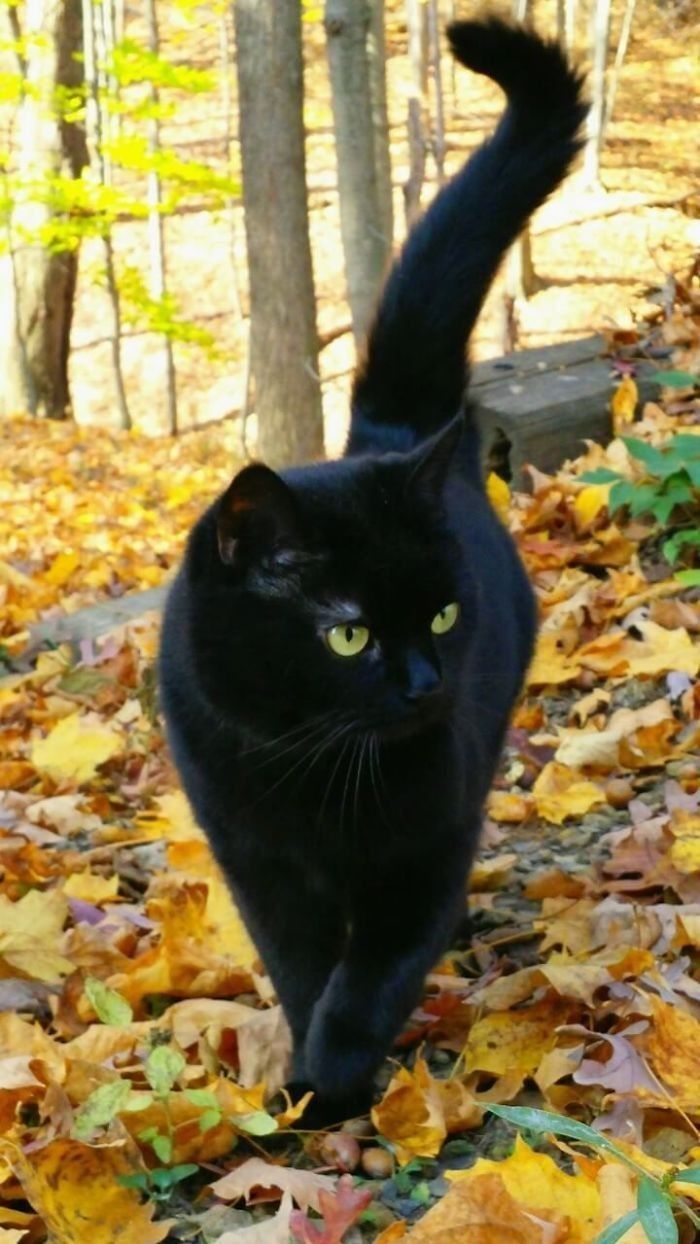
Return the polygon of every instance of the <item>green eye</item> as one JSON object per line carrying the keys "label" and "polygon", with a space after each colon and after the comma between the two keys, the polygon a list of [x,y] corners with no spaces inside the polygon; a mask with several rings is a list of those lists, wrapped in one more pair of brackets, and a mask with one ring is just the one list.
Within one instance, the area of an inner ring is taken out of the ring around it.
{"label": "green eye", "polygon": [[447,605],[436,614],[431,623],[431,629],[434,634],[440,635],[445,633],[453,628],[459,616],[459,605],[456,601]]}
{"label": "green eye", "polygon": [[341,657],[353,657],[358,655],[367,647],[370,637],[370,633],[367,627],[361,625],[347,624],[341,624],[333,627],[326,631],[326,641],[332,652]]}

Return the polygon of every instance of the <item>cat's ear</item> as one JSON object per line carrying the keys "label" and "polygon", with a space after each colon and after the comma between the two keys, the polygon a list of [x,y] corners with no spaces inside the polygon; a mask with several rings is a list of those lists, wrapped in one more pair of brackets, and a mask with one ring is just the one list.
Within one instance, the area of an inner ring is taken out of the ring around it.
{"label": "cat's ear", "polygon": [[290,487],[271,469],[261,464],[251,464],[238,473],[220,500],[217,519],[218,546],[221,559],[227,565],[236,564],[243,556],[267,553],[284,548],[299,547],[300,535],[296,498]]}
{"label": "cat's ear", "polygon": [[461,442],[465,424],[464,417],[461,413],[441,431],[413,454],[414,462],[409,477],[409,488],[425,496],[436,498],[440,496],[445,485]]}

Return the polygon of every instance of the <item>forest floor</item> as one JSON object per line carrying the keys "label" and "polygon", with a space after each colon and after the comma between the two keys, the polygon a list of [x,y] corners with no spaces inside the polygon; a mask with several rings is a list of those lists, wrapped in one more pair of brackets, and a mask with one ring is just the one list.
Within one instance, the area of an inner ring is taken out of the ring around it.
{"label": "forest floor", "polygon": [[[491,480],[491,497],[517,540],[541,601],[540,640],[488,805],[482,852],[471,880],[472,938],[447,953],[428,980],[425,998],[381,1072],[373,1116],[328,1134],[304,1132],[302,1103],[278,1104],[289,1040],[271,988],[182,795],[164,743],[154,692],[158,619],[151,614],[98,640],[49,648],[24,661],[31,624],[46,613],[161,581],[202,503],[229,475],[231,425],[169,442],[19,419],[12,426],[13,455],[0,476],[4,678],[0,684],[0,1238],[10,1244],[154,1244],[165,1239],[215,1244],[324,1244],[410,1238],[413,1244],[448,1244],[461,1237],[480,1244],[585,1244],[638,1205],[651,1234],[631,1227],[626,1243],[698,1238],[700,1139],[700,600],[663,559],[659,528],[648,517],[610,512],[610,482],[587,483],[582,473],[607,467],[641,488],[656,461],[653,450],[677,432],[700,439],[700,406],[681,374],[700,371],[700,292],[687,286],[654,332],[674,351],[675,378],[632,424],[634,388],[628,377],[614,402],[617,428],[646,446],[635,455],[619,436],[548,477],[532,471],[532,493],[508,495],[507,485]],[[699,459],[689,441],[684,452],[697,499]],[[518,1134],[497,1110],[523,1109]]]}
{"label": "forest floor", "polygon": [[[587,189],[579,172],[536,216],[532,230],[534,266],[542,288],[518,308],[518,345],[538,346],[588,335],[606,325],[624,328],[649,309],[648,292],[661,286],[670,271],[686,270],[699,243],[697,180],[697,6],[663,6],[652,0],[640,0],[602,160],[601,186]],[[181,426],[185,428],[236,414],[242,407],[247,323],[236,310],[237,285],[244,317],[247,313],[245,246],[242,207],[216,212],[197,211],[195,202],[166,222],[169,281],[183,314],[214,333],[217,356],[192,346],[176,345]],[[342,443],[354,352],[345,293],[329,89],[322,22],[314,13],[305,23],[307,155],[311,235],[321,336],[346,329],[321,351],[320,362],[328,449],[334,453]],[[105,425],[116,420],[109,343],[98,328],[109,321],[98,274],[103,262],[98,244],[86,242],[81,252],[81,270],[72,340],[71,379],[76,415],[81,423]],[[443,55],[448,175],[493,129],[504,104],[501,92],[485,79],[451,67],[447,54]],[[408,177],[406,117],[410,78],[402,0],[388,3],[388,89],[397,245],[405,232],[402,188]],[[123,343],[124,370],[133,415],[138,428],[153,433],[164,427],[164,362],[158,339],[128,327]],[[172,120],[163,124],[163,141],[181,155],[203,160],[222,173],[227,170],[222,100],[216,95],[182,99]],[[218,29],[202,23],[201,28],[164,30],[166,49],[200,68],[218,69]],[[472,353],[479,359],[502,354],[502,297],[498,281],[476,328]],[[117,261],[143,269],[148,242],[144,223],[125,222],[115,227]],[[538,0],[534,8],[537,27],[553,34],[555,5]],[[429,156],[423,200],[427,204],[437,188],[434,162]],[[623,0],[613,0],[612,47],[616,45],[624,8]],[[578,58],[585,63],[583,20]]]}

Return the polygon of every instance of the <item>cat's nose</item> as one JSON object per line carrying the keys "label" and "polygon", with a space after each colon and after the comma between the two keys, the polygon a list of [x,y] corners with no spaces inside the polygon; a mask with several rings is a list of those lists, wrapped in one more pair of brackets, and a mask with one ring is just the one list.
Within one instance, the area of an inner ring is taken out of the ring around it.
{"label": "cat's nose", "polygon": [[408,677],[403,693],[406,700],[413,705],[418,706],[437,699],[443,693],[443,683],[440,673],[432,663],[421,657],[416,657],[410,663],[407,671]]}

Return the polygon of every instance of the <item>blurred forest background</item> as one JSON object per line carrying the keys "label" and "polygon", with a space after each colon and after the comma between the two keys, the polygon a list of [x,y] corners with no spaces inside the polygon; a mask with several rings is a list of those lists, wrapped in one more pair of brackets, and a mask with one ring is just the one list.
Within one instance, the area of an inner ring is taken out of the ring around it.
{"label": "blurred forest background", "polygon": [[[238,0],[234,5],[172,0],[2,0],[0,104],[0,414],[26,414],[160,436],[228,420],[243,451],[257,444],[259,453],[277,463],[323,452],[342,446],[347,395],[354,359],[386,264],[412,217],[495,124],[503,99],[493,85],[453,66],[443,44],[445,23],[474,10],[447,0],[326,0]],[[663,293],[669,273],[689,266],[698,244],[697,9],[691,0],[521,0],[515,12],[562,39],[589,70],[593,103],[588,147],[578,172],[540,213],[508,262],[484,312],[473,344],[476,359],[586,335],[610,323],[625,327]]]}

